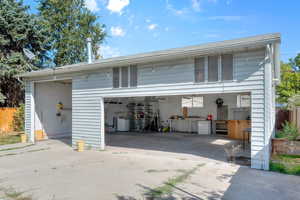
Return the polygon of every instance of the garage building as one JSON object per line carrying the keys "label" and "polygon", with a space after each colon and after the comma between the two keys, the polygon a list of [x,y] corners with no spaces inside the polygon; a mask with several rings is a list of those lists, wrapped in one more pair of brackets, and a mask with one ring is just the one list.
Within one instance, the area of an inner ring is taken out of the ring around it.
{"label": "garage building", "polygon": [[[56,138],[69,137],[71,145],[75,148],[77,142],[83,140],[88,148],[95,149],[105,149],[106,144],[116,145],[117,138],[126,135],[133,137],[145,136],[144,144],[135,146],[146,149],[147,138],[159,138],[168,137],[171,142],[172,138],[181,138],[183,146],[179,145],[173,151],[184,150],[184,139],[193,137],[191,145],[195,145],[194,151],[201,151],[201,146],[206,141],[211,143],[217,138],[223,138],[231,140],[249,140],[250,144],[249,154],[252,168],[269,170],[270,141],[274,133],[275,109],[275,87],[279,80],[279,56],[280,34],[275,33],[245,38],[153,52],[98,60],[55,68],[35,71],[20,75],[25,82],[25,129],[32,143],[41,138]],[[196,141],[204,141],[198,149]],[[131,145],[129,140],[120,145]]]}

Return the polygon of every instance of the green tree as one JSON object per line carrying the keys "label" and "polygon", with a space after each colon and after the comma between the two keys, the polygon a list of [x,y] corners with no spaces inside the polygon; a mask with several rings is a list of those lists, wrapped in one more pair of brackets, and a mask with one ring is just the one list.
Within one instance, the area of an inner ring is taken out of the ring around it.
{"label": "green tree", "polygon": [[97,58],[99,57],[98,50],[98,46],[103,40],[105,36],[104,25],[97,22],[98,17],[86,8],[83,0],[38,0],[39,4],[38,11],[39,9],[39,14],[43,20],[44,25],[48,27],[51,33],[52,50],[51,53],[53,56],[53,62],[55,66],[60,66],[68,64],[72,64],[85,61],[87,60],[85,50],[86,44],[86,40],[89,36],[92,40],[93,53]]}
{"label": "green tree", "polygon": [[290,59],[290,62],[292,67],[294,71],[299,72],[300,72],[300,53],[298,53],[296,57],[292,59]]}
{"label": "green tree", "polygon": [[[39,22],[38,17],[27,12],[28,8],[22,4],[22,1],[14,0],[1,0],[0,3],[0,90],[2,94],[0,94],[2,101],[0,102],[0,106],[18,106],[21,101],[22,103],[24,93],[22,84],[15,76],[24,72],[30,71],[40,66],[48,60],[47,52],[50,48],[48,41],[47,31],[45,29]],[[31,61],[24,55],[24,49],[29,50],[36,55]]]}
{"label": "green tree", "polygon": [[293,59],[292,60],[291,58],[289,63],[281,63],[281,82],[277,87],[276,91],[278,96],[277,101],[281,103],[288,103],[288,99],[298,94],[300,94],[300,73],[299,69],[300,65],[300,54],[298,54],[298,56]]}

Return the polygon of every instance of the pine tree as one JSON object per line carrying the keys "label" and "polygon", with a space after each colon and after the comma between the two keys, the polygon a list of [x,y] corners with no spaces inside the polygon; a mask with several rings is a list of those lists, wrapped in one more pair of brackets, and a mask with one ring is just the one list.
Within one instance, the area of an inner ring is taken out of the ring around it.
{"label": "pine tree", "polygon": [[55,66],[60,66],[68,64],[72,64],[82,62],[87,60],[85,50],[86,44],[86,40],[89,36],[92,40],[92,45],[94,56],[95,54],[97,59],[99,57],[98,50],[98,46],[103,40],[105,36],[104,25],[97,22],[98,17],[86,8],[83,0],[39,0],[39,14],[44,21],[44,25],[48,27],[51,33],[53,61]]}
{"label": "pine tree", "polygon": [[[24,6],[22,1],[12,0],[1,0],[0,3],[0,91],[2,94],[2,104],[0,101],[0,106],[18,106],[23,100],[23,87],[21,82],[16,77],[18,74],[32,70],[40,66],[48,60],[47,52],[50,48],[48,39],[49,37],[46,30],[39,21],[37,16],[28,13],[28,7]],[[29,60],[24,53],[24,49],[30,50],[31,52],[35,54],[35,59]]]}

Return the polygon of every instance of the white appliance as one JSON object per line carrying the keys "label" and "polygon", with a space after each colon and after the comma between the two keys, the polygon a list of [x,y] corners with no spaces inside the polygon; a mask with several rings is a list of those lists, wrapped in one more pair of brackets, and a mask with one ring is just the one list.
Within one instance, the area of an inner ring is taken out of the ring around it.
{"label": "white appliance", "polygon": [[211,132],[211,121],[207,120],[201,120],[203,121],[198,121],[198,134],[201,135],[209,135]]}
{"label": "white appliance", "polygon": [[129,131],[129,120],[127,119],[118,118],[117,123],[117,131],[119,131],[124,132]]}

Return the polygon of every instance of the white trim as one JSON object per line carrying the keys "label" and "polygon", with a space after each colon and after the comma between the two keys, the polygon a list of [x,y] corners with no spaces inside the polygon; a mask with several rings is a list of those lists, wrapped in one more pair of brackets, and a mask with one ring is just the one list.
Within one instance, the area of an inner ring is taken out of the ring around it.
{"label": "white trim", "polygon": [[[200,45],[184,47],[185,48],[178,48],[152,52],[127,56],[115,57],[116,58],[101,59],[92,63],[93,64],[82,63],[60,67],[55,70],[55,74],[61,74],[82,71],[93,70],[101,68],[111,67],[115,67],[133,64],[138,64],[145,63],[156,62],[164,60],[171,60],[175,58],[179,58],[199,56],[203,55],[212,54],[216,52],[220,52],[224,53],[230,51],[243,49],[244,47],[253,48],[259,48],[273,42],[280,42],[280,33],[269,34],[261,35],[250,37],[224,41],[204,44]],[[20,77],[35,77],[49,75],[53,74],[53,70],[39,70],[41,71],[30,72],[21,74]]]}
{"label": "white trim", "polygon": [[150,93],[144,94],[146,93],[139,93],[141,92],[126,94],[128,93],[115,95],[111,94],[100,94],[104,97],[102,98],[115,98],[134,97],[138,97],[157,96],[167,96],[186,95],[196,95],[215,94],[233,94],[237,93],[238,94],[243,93],[247,93],[252,91],[251,89],[247,90],[241,89],[243,90],[239,90],[217,91],[196,91],[198,90],[192,91],[187,91],[187,90],[183,88],[184,89],[180,89],[173,92],[158,92],[154,91]]}
{"label": "white trim", "polygon": [[122,88],[122,71],[121,67],[118,67],[119,71],[119,88]]}
{"label": "white trim", "polygon": [[264,105],[264,143],[263,164],[262,168],[265,170],[269,170],[270,149],[271,130],[270,119],[271,115],[272,99],[271,94],[272,96],[272,57],[271,45],[269,44],[266,49],[266,61],[264,69],[264,100],[265,98]]}
{"label": "white trim", "polygon": [[130,88],[131,86],[130,87],[131,79],[131,66],[128,66],[128,72],[127,70],[128,74],[128,83],[127,87]]}
{"label": "white trim", "polygon": [[30,92],[31,90],[30,97],[30,103],[31,107],[29,108],[31,108],[30,115],[31,126],[30,127],[31,131],[30,129],[30,136],[29,138],[30,142],[35,143],[34,130],[35,132],[35,102],[34,98],[35,90],[35,82],[33,81],[31,82],[30,83]]}
{"label": "white trim", "polygon": [[208,56],[205,56],[205,60],[204,71],[204,82],[207,83],[208,83]]}
{"label": "white trim", "polygon": [[73,78],[74,77],[70,77],[58,78],[57,80],[55,76],[54,75],[52,79],[37,80],[34,80],[35,83],[46,82],[60,81],[65,80],[72,80]]}
{"label": "white trim", "polygon": [[232,78],[233,81],[237,81],[236,70],[237,70],[236,67],[236,54],[232,54],[232,60],[233,58],[232,66],[233,64],[232,68],[233,67],[232,72],[232,76],[233,80]]}
{"label": "white trim", "polygon": [[100,149],[103,150],[105,149],[105,123],[104,108],[105,110],[104,103],[104,98],[101,97],[100,100]]}
{"label": "white trim", "polygon": [[218,55],[218,71],[217,69],[218,73],[218,82],[222,82],[222,56],[220,55]]}

